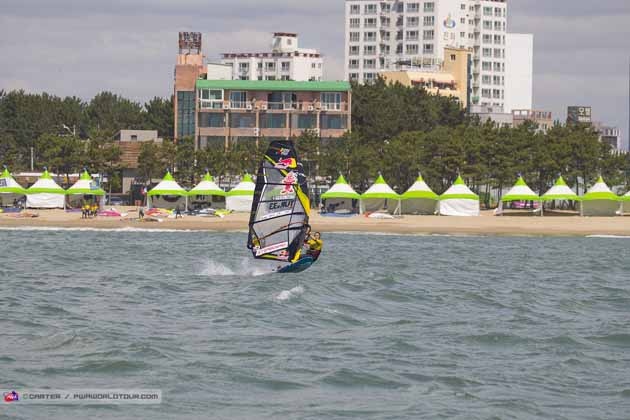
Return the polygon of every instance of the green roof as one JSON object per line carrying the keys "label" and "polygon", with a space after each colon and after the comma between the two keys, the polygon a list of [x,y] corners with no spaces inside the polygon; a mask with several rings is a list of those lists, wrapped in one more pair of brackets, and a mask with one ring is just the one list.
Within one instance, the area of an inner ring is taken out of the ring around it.
{"label": "green roof", "polygon": [[256,80],[211,80],[199,79],[196,83],[196,88],[236,90],[274,91],[318,91],[322,92],[337,91],[348,91],[352,88],[348,82],[340,81],[325,81],[321,82],[315,81],[292,81],[264,80],[260,81]]}

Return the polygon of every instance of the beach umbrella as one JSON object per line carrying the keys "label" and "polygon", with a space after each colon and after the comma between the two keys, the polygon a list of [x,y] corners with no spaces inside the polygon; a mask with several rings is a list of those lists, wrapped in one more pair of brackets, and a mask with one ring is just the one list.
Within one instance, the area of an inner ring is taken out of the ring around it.
{"label": "beach umbrella", "polygon": [[400,203],[401,197],[387,184],[382,175],[379,174],[379,176],[371,187],[361,195],[361,212],[377,212],[380,210],[385,210],[392,214],[400,214]]}
{"label": "beach umbrella", "polygon": [[251,210],[255,188],[255,184],[250,174],[245,174],[242,179],[243,180],[227,193],[226,205],[227,210],[231,210],[237,212],[250,212]]}
{"label": "beach umbrella", "polygon": [[581,197],[581,216],[615,216],[620,210],[620,206],[621,198],[612,192],[600,175],[595,184],[587,191],[585,195]]}
{"label": "beach umbrella", "polygon": [[189,191],[189,195],[192,197],[196,197],[195,202],[204,202],[212,207],[217,207],[217,203],[224,208],[225,202],[226,192],[223,190],[215,183],[213,178],[208,171],[203,178],[194,188]]}
{"label": "beach umbrella", "polygon": [[462,178],[459,175],[452,186],[443,194],[439,198],[439,214],[449,216],[480,216],[480,207],[479,196],[474,193],[467,187]]}
{"label": "beach umbrella", "polygon": [[148,192],[148,208],[158,207],[157,208],[173,209],[183,204],[187,209],[187,202],[188,192],[176,182],[168,170],[161,182]]}
{"label": "beach umbrella", "polygon": [[512,188],[501,198],[501,202],[499,204],[498,214],[501,214],[503,210],[503,204],[516,201],[540,201],[540,197],[536,194],[531,189],[526,183],[522,176],[519,176],[518,180]]}
{"label": "beach umbrella", "polygon": [[0,177],[0,206],[3,207],[13,205],[15,200],[22,197],[26,194],[26,190],[22,186],[18,184],[10,174],[6,166]]}
{"label": "beach umbrella", "polygon": [[[68,195],[69,201],[76,201],[76,197],[81,200],[86,196],[94,196],[100,197],[101,205],[102,207],[105,196],[105,191],[97,186],[96,185],[91,176],[85,169],[78,181],[66,191],[66,195]],[[72,200],[72,196],[74,196],[75,200]]]}
{"label": "beach umbrella", "polygon": [[402,202],[402,214],[435,214],[437,207],[439,197],[431,189],[426,183],[420,173],[418,177],[412,186],[401,196]]}
{"label": "beach umbrella", "polygon": [[329,213],[344,214],[350,214],[358,212],[356,204],[361,197],[346,181],[343,175],[340,175],[335,184],[327,191],[321,195],[321,200],[325,200],[325,207],[330,210]]}
{"label": "beach umbrella", "polygon": [[47,170],[45,170],[36,183],[26,190],[27,198],[26,206],[29,208],[65,208],[65,190],[57,184]]}

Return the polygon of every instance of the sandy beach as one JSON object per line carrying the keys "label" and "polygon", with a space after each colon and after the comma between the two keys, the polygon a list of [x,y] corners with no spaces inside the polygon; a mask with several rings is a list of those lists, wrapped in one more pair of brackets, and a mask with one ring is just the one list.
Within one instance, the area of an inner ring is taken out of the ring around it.
{"label": "sandy beach", "polygon": [[[547,236],[630,235],[630,217],[579,217],[574,214],[550,214],[543,217],[534,217],[530,215],[520,215],[494,216],[492,211],[484,211],[480,217],[405,216],[401,218],[386,220],[373,219],[362,216],[347,218],[324,217],[317,214],[312,214],[311,221],[312,229],[324,232],[360,232],[404,234],[428,234],[527,236]],[[26,218],[18,217],[14,214],[0,214],[0,228],[36,228],[41,227],[72,228],[115,229],[127,228],[223,231],[246,231],[249,217],[247,213],[234,213],[223,218],[186,216],[182,219],[165,219],[161,222],[139,221],[136,207],[128,207],[119,209],[129,214],[125,217],[98,217],[94,219],[81,219],[80,213],[67,212],[60,210],[46,210],[28,211],[39,216],[35,218]]]}

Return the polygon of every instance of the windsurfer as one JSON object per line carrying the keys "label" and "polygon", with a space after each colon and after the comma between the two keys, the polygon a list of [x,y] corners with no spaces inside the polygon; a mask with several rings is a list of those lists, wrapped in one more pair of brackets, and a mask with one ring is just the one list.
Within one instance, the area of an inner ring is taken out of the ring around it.
{"label": "windsurfer", "polygon": [[322,250],[323,246],[323,241],[321,240],[321,236],[320,232],[316,232],[312,235],[309,234],[305,242],[308,247],[306,254],[312,257],[314,262],[317,260]]}

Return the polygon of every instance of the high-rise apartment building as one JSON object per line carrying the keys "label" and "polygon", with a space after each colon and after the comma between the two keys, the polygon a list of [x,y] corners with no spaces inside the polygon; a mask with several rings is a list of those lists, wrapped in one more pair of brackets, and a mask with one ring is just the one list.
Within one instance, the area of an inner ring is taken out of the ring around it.
{"label": "high-rise apartment building", "polygon": [[299,39],[296,33],[275,32],[272,39],[272,50],[268,52],[246,53],[222,53],[222,64],[232,66],[232,80],[282,80],[305,81],[321,81],[323,73],[323,58],[317,50],[299,48]]}
{"label": "high-rise apartment building", "polygon": [[[444,52],[446,47],[471,49],[470,86],[471,104],[503,111],[505,105],[511,103],[510,98],[506,98],[506,74],[507,0],[434,0],[430,1],[408,0],[346,0],[345,39],[345,62],[346,78],[363,83],[375,79],[379,71],[406,70],[411,68],[432,69],[441,66],[445,59]],[[531,108],[531,104],[515,101],[522,108]]]}

